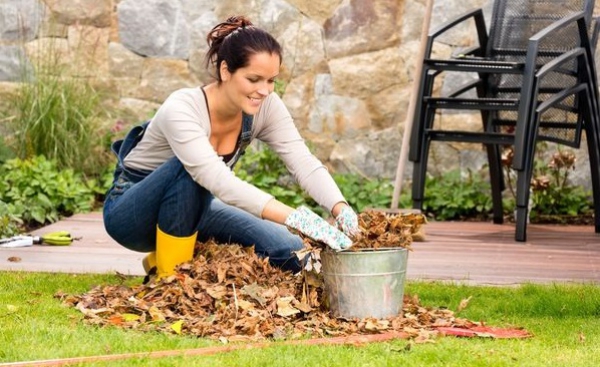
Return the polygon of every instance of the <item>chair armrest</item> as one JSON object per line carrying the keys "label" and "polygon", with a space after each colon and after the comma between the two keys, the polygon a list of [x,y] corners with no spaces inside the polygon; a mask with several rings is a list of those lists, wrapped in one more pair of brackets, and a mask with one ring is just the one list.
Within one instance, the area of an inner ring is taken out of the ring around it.
{"label": "chair armrest", "polygon": [[564,63],[569,62],[579,57],[583,57],[587,65],[587,56],[584,48],[579,47],[563,53],[559,56],[548,62],[539,69],[536,74],[536,78],[540,79],[550,72],[557,71]]}
{"label": "chair armrest", "polygon": [[[589,63],[588,62],[586,50],[582,47],[578,47],[564,53],[545,64],[536,74],[537,81],[535,94],[537,95],[539,87],[542,83],[541,81],[548,73],[555,72],[560,72],[561,67],[566,63],[570,63],[576,59],[581,57],[581,64],[585,69],[579,72],[579,74],[584,73],[582,80],[585,82],[590,81],[592,77]],[[565,95],[573,94],[574,87],[566,88],[569,86],[565,86],[565,90],[564,90],[540,104],[537,109],[541,111],[545,110],[551,106],[559,100],[563,99]],[[593,94],[591,86],[589,92]],[[581,83],[576,86],[586,85]],[[591,102],[595,105],[595,100]]]}
{"label": "chair armrest", "polygon": [[[587,40],[589,46],[589,37],[586,28],[585,15],[584,11],[574,13],[555,22],[545,28],[534,35],[529,39],[529,46],[535,45],[536,52],[538,43],[547,37],[553,36],[555,32],[570,25],[574,22],[576,22],[580,29],[580,36],[583,36],[585,40]],[[581,31],[583,27],[583,35]]]}
{"label": "chair armrest", "polygon": [[429,33],[428,37],[435,38],[444,33],[450,29],[471,18],[473,18],[477,26],[482,25],[484,26],[483,29],[485,29],[485,20],[484,22],[483,12],[481,8],[477,8],[465,13],[458,16],[442,24]]}
{"label": "chair armrest", "polygon": [[[536,67],[536,63],[540,42],[546,38],[554,36],[555,32],[576,23],[580,40],[579,44],[573,45],[573,48],[582,48],[585,52],[587,56],[587,60],[594,60],[592,52],[585,18],[586,14],[584,11],[574,13],[559,20],[553,23],[537,33],[529,39],[527,50],[527,55],[525,65],[524,75],[534,77],[537,72]],[[525,95],[530,95],[533,87],[533,80],[526,77],[522,90]],[[596,84],[593,79],[592,84]],[[595,79],[595,72],[593,74]],[[559,54],[558,58],[561,59]]]}
{"label": "chair armrest", "polygon": [[591,19],[592,25],[591,35],[590,36],[586,21],[586,12],[581,11],[573,14],[553,23],[530,38],[528,48],[528,60],[530,52],[534,59],[527,62],[535,62],[540,41],[547,37],[552,36],[558,30],[566,27],[576,22],[580,39],[580,44],[575,46],[582,47],[586,54],[586,59],[590,69],[589,76],[591,82],[593,86],[592,90],[593,98],[598,98],[598,91],[596,71],[594,63],[594,52],[597,40],[599,30],[598,25],[598,18]]}
{"label": "chair armrest", "polygon": [[430,32],[428,36],[426,45],[425,58],[429,58],[430,57],[434,42],[437,37],[443,34],[447,31],[471,18],[474,20],[478,35],[479,49],[485,49],[487,42],[487,33],[482,8],[477,8],[456,17],[442,24]]}

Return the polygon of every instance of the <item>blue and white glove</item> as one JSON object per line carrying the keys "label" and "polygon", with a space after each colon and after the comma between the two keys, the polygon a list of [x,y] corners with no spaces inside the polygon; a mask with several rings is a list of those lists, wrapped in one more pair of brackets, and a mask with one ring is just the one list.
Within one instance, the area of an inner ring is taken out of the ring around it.
{"label": "blue and white glove", "polygon": [[339,251],[344,250],[352,246],[352,241],[343,233],[306,207],[302,206],[298,208],[287,217],[285,221],[285,225],[298,231],[316,241],[323,242],[334,250]]}
{"label": "blue and white glove", "polygon": [[353,210],[350,206],[344,206],[338,214],[336,218],[336,222],[337,226],[341,229],[343,233],[352,238],[359,234],[360,232],[357,214]]}

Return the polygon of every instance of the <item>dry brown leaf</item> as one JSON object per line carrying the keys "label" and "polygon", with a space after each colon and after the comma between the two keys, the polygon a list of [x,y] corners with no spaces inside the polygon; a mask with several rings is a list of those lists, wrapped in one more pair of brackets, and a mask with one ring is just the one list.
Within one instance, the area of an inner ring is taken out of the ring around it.
{"label": "dry brown leaf", "polygon": [[258,302],[261,305],[265,305],[266,301],[266,300],[262,295],[263,289],[255,283],[249,285],[245,285],[242,289],[242,292]]}
{"label": "dry brown leaf", "polygon": [[217,285],[206,288],[206,292],[212,297],[215,299],[223,299],[227,294],[227,288],[224,286],[220,285]]}
{"label": "dry brown leaf", "polygon": [[287,317],[295,315],[301,312],[300,311],[300,310],[292,306],[292,302],[296,300],[293,296],[289,296],[287,297],[283,297],[279,298],[276,302],[277,306],[277,315],[284,317]]}
{"label": "dry brown leaf", "polygon": [[297,302],[294,306],[301,311],[305,313],[309,313],[314,310],[313,309],[309,304],[302,302]]}
{"label": "dry brown leaf", "polygon": [[253,303],[242,299],[243,300],[239,300],[237,305],[238,307],[239,308],[243,310],[251,310],[255,308],[254,304]]}
{"label": "dry brown leaf", "polygon": [[468,298],[461,300],[461,301],[458,306],[456,311],[457,313],[462,311],[463,310],[467,307],[469,303],[472,298],[472,296],[469,296]]}

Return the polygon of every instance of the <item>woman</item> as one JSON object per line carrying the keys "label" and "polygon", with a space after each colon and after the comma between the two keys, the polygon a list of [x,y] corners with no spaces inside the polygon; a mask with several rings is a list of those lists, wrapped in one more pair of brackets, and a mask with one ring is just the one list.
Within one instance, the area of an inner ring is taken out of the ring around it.
{"label": "woman", "polygon": [[[347,203],[325,167],[309,152],[283,103],[273,91],[282,58],[281,46],[270,34],[256,27],[245,17],[239,15],[215,26],[208,35],[207,67],[214,66],[216,81],[202,87],[180,89],[171,94],[148,123],[133,129],[126,138],[113,144],[113,150],[119,158],[113,185],[107,194],[104,206],[104,221],[106,230],[118,243],[132,250],[151,253],[143,260],[146,271],[155,266],[159,278],[172,274],[176,265],[192,259],[195,242],[213,239],[220,243],[235,243],[254,247],[257,254],[269,258],[269,263],[297,273],[303,267],[294,252],[303,248],[301,237],[290,232],[286,226],[338,250],[349,248],[353,242],[348,238],[358,231],[357,216]],[[264,141],[279,155],[298,182],[318,203],[329,210],[335,218],[340,231],[305,207],[294,209],[235,176],[231,170],[248,144],[254,138]]]}

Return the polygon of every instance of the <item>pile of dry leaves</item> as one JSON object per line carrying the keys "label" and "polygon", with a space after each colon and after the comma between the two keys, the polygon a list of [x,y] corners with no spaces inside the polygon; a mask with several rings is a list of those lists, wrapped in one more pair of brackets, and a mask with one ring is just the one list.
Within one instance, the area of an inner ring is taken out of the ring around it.
{"label": "pile of dry leaves", "polygon": [[[238,340],[289,339],[304,337],[343,336],[398,331],[407,333],[418,340],[429,340],[438,327],[464,326],[468,327],[477,324],[468,320],[457,318],[452,311],[445,309],[430,309],[420,306],[418,297],[405,297],[402,315],[386,319],[352,319],[334,318],[322,305],[322,280],[314,271],[295,275],[270,266],[268,260],[257,257],[251,248],[207,242],[198,244],[194,261],[180,266],[176,274],[160,281],[134,287],[119,285],[99,286],[82,295],[57,294],[65,303],[81,311],[88,323],[143,330],[152,330],[214,338],[230,341]],[[424,221],[419,215],[407,216],[399,215],[391,216],[375,212],[367,212],[360,215],[360,222],[363,232],[355,247],[371,247],[410,246],[413,234],[418,233]]]}
{"label": "pile of dry leaves", "polygon": [[404,247],[410,249],[410,246],[413,241],[422,241],[424,238],[422,226],[426,223],[426,219],[424,215],[416,213],[396,214],[387,214],[383,212],[373,210],[364,212],[359,215],[359,225],[361,232],[354,242],[352,249],[392,247]]}

